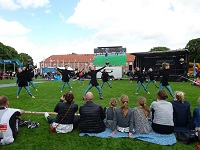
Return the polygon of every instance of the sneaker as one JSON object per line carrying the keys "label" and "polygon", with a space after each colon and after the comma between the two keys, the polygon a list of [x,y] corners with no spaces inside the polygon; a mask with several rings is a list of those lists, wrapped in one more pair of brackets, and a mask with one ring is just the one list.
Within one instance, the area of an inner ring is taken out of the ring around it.
{"label": "sneaker", "polygon": [[49,120],[47,119],[49,116],[49,115],[46,111],[44,114],[44,115],[47,121]]}
{"label": "sneaker", "polygon": [[63,92],[61,89],[61,94]]}
{"label": "sneaker", "polygon": [[139,93],[134,93],[137,94]]}
{"label": "sneaker", "polygon": [[100,97],[100,100],[103,100],[103,97]]}
{"label": "sneaker", "polygon": [[35,98],[33,95],[31,98]]}
{"label": "sneaker", "polygon": [[34,91],[39,91],[37,89]]}
{"label": "sneaker", "polygon": [[19,98],[19,96],[16,97]]}
{"label": "sneaker", "polygon": [[150,92],[147,92],[147,94],[150,94]]}
{"label": "sneaker", "polygon": [[70,87],[71,90],[73,87]]}

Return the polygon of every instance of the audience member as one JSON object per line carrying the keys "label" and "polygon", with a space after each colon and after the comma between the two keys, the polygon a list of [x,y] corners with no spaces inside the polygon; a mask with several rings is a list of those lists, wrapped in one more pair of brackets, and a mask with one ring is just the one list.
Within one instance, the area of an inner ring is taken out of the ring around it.
{"label": "audience member", "polygon": [[166,101],[166,100],[168,97],[168,96],[164,90],[159,90],[157,94],[157,101],[152,102],[151,107],[150,105],[150,109],[152,112],[152,127],[155,132],[162,134],[170,134],[174,132],[173,112],[173,107],[171,103]]}
{"label": "audience member", "polygon": [[152,128],[149,123],[150,115],[150,111],[146,105],[146,98],[144,97],[139,97],[138,100],[138,107],[133,108],[133,121],[134,125],[133,126],[135,130],[135,133],[138,134],[148,133],[152,131]]}
{"label": "audience member", "polygon": [[128,107],[128,104],[129,100],[127,95],[123,95],[120,97],[120,101],[121,107],[116,108],[114,114],[113,122],[112,133],[110,134],[114,135],[116,131],[124,132],[128,132],[129,133],[129,137],[132,137],[133,129],[133,111],[132,109]]}
{"label": "audience member", "polygon": [[[74,97],[73,93],[69,92],[66,93],[66,94],[62,96],[60,102],[55,106],[54,111],[58,113],[56,118],[55,119],[51,118],[47,112],[45,113],[45,117],[50,125],[51,123],[53,127],[56,128],[56,132],[59,133],[66,133],[70,132],[78,126],[80,119],[80,117],[75,115],[75,111],[76,113],[78,109],[78,105],[74,103]],[[66,102],[63,101],[66,100]]]}
{"label": "audience member", "polygon": [[105,131],[105,125],[103,121],[105,117],[102,106],[99,105],[94,103],[94,97],[93,93],[89,92],[87,92],[86,96],[85,94],[86,102],[86,103],[80,107],[79,111],[80,115],[80,127],[79,125],[80,132],[91,133],[99,133]]}
{"label": "audience member", "polygon": [[200,142],[200,97],[198,100],[198,107],[195,108],[193,112],[193,116],[194,120],[195,131],[197,132],[198,139]]}
{"label": "audience member", "polygon": [[8,108],[9,104],[9,103],[8,99],[4,96],[0,96],[0,145],[4,145],[13,143],[17,137],[19,124],[18,125],[19,117],[25,112],[22,110],[18,109]]}

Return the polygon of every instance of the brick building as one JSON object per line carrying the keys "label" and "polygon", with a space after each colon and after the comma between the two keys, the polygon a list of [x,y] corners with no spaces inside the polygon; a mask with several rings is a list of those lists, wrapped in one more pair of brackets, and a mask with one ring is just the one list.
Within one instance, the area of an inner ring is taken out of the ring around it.
{"label": "brick building", "polygon": [[[90,65],[93,65],[94,61],[93,63],[94,54],[69,54],[65,55],[52,55],[49,57],[40,62],[40,68],[45,68],[52,67],[56,65],[58,67],[64,67],[64,65],[68,64],[71,68],[75,69],[76,68],[79,70],[85,69],[87,72],[89,64]],[[127,53],[126,56],[126,66],[123,66],[123,69],[126,70],[132,70],[134,66],[133,67],[135,56],[130,54],[131,53]]]}

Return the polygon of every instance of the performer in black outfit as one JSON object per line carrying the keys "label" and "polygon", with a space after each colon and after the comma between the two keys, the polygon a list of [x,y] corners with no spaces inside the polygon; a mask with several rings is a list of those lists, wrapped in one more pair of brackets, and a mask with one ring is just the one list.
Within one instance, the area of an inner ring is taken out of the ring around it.
{"label": "performer in black outfit", "polygon": [[70,91],[72,88],[70,84],[69,78],[70,79],[69,77],[71,73],[70,69],[69,71],[68,69],[68,65],[65,65],[65,69],[60,69],[56,67],[56,68],[62,75],[62,83],[61,92],[62,92],[64,88],[66,83],[67,83]]}
{"label": "performer in black outfit", "polygon": [[138,77],[137,81],[138,80],[137,82],[138,86],[136,90],[136,93],[134,94],[138,94],[138,92],[141,86],[142,85],[144,89],[147,93],[148,94],[150,94],[146,88],[144,84],[145,79],[145,75],[144,74],[140,72],[140,68],[138,67],[135,68],[134,76],[137,76]]}
{"label": "performer in black outfit", "polygon": [[95,70],[94,66],[90,66],[90,71],[89,72],[84,74],[84,76],[88,75],[91,76],[91,79],[89,84],[87,88],[84,93],[83,98],[83,100],[85,100],[85,96],[88,91],[94,86],[98,89],[99,93],[100,99],[103,99],[102,94],[102,90],[99,84],[98,84],[96,76],[98,72],[105,68],[106,66],[103,67],[97,70]]}
{"label": "performer in black outfit", "polygon": [[156,87],[156,88],[160,88],[156,85],[156,82],[154,78],[154,73],[152,69],[153,68],[149,68],[149,69],[147,73],[147,74],[149,77],[148,81],[146,85],[146,89],[147,87],[151,81],[152,82],[153,82]]}
{"label": "performer in black outfit", "polygon": [[112,88],[111,83],[109,81],[109,73],[112,73],[114,71],[108,72],[104,69],[102,73],[101,79],[102,77],[102,82],[101,89],[106,81],[107,83],[108,84],[110,88]]}
{"label": "performer in black outfit", "polygon": [[21,92],[22,87],[24,87],[28,93],[32,98],[35,98],[32,94],[28,86],[27,75],[27,69],[29,66],[29,62],[25,70],[23,70],[20,68],[18,68],[17,76],[17,80],[16,83],[18,86],[17,94],[17,98],[19,98],[20,90]]}
{"label": "performer in black outfit", "polygon": [[172,90],[168,82],[169,78],[170,69],[168,68],[170,68],[169,63],[165,63],[165,61],[162,65],[162,68],[159,72],[159,74],[157,78],[156,77],[156,82],[160,77],[161,75],[162,77],[162,78],[160,82],[160,90],[161,90],[165,89],[163,88],[166,87],[172,97],[174,98]]}
{"label": "performer in black outfit", "polygon": [[34,77],[34,73],[33,68],[28,68],[27,71],[27,78],[28,84],[30,87],[30,85],[36,90],[34,91],[38,91],[33,82],[32,78]]}
{"label": "performer in black outfit", "polygon": [[181,76],[178,80],[179,81],[186,82],[187,80],[188,66],[186,62],[185,64],[185,60],[182,58],[180,58],[179,61],[180,63],[177,67],[178,70],[179,68]]}
{"label": "performer in black outfit", "polygon": [[82,83],[83,79],[82,81],[83,71],[78,71],[76,74],[76,78],[77,76],[76,81],[76,85],[78,82],[79,81],[84,85],[83,81]]}

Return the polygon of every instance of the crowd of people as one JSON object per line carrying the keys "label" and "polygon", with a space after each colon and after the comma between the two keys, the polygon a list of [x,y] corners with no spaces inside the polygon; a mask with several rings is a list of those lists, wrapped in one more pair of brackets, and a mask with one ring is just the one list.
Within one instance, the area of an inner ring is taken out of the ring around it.
{"label": "crowd of people", "polygon": [[[47,111],[44,115],[49,124],[50,124],[54,127],[57,133],[66,133],[71,132],[77,128],[79,128],[80,133],[99,133],[103,132],[107,128],[111,129],[110,135],[113,136],[117,132],[122,132],[127,133],[130,138],[135,134],[147,134],[153,131],[160,134],[169,134],[182,131],[188,132],[189,131],[196,131],[197,136],[200,135],[200,97],[198,100],[198,104],[199,106],[194,109],[192,118],[190,108],[190,104],[185,98],[185,94],[181,91],[176,91],[174,94],[175,99],[170,102],[167,101],[168,95],[164,90],[159,90],[157,93],[157,101],[152,102],[149,108],[147,106],[147,99],[144,97],[139,97],[137,106],[133,108],[129,107],[129,97],[126,95],[122,95],[119,99],[120,104],[117,108],[118,100],[115,98],[111,98],[109,103],[111,107],[106,107],[104,108],[100,105],[94,102],[95,98],[92,92],[87,92],[85,96],[85,104],[79,107],[74,101],[75,97],[72,92],[67,92],[66,94],[62,95],[59,101],[55,106],[54,110],[57,114],[56,118],[51,118]],[[18,130],[18,124],[19,116],[25,111],[16,109],[9,108],[9,103],[7,98],[3,96],[0,96],[0,115],[1,119],[0,126],[0,145],[3,145],[13,143],[17,136]]]}

